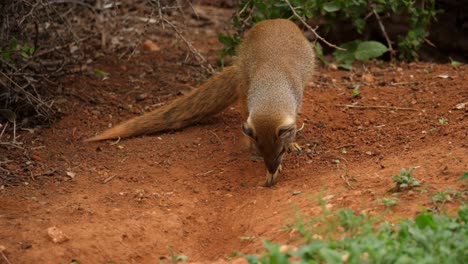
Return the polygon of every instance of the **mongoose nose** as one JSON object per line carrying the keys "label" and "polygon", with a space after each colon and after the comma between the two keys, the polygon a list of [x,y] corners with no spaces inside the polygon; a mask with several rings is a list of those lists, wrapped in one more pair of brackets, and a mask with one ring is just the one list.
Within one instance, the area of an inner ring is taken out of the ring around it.
{"label": "mongoose nose", "polygon": [[281,161],[281,159],[276,159],[272,161],[269,161],[265,160],[265,164],[269,173],[273,174],[276,173],[280,165]]}

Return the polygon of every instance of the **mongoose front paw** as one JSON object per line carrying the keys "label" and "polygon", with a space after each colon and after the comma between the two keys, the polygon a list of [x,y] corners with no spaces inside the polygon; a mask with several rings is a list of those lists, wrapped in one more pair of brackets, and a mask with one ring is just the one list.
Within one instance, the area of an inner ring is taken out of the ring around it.
{"label": "mongoose front paw", "polygon": [[298,143],[294,142],[290,144],[288,150],[290,152],[298,153],[302,151],[302,149]]}

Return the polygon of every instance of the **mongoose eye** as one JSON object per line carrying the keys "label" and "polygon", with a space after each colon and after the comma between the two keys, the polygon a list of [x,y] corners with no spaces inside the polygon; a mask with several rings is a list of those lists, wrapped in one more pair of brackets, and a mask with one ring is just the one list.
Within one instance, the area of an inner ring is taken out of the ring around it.
{"label": "mongoose eye", "polygon": [[281,138],[279,137],[284,137],[295,128],[293,127],[282,127],[284,128],[280,128],[278,131],[278,137]]}
{"label": "mongoose eye", "polygon": [[249,127],[248,128],[246,124],[243,124],[242,127],[243,133],[248,136],[252,138],[254,137],[253,133],[253,129]]}

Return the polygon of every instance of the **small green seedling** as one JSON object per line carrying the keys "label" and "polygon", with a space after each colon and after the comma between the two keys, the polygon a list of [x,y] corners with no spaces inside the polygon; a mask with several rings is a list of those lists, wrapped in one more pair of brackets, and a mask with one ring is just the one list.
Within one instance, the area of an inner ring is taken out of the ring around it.
{"label": "small green seedling", "polygon": [[460,180],[458,181],[463,180],[464,180],[468,179],[468,172],[464,172],[462,176],[456,180]]}
{"label": "small green seedling", "polygon": [[108,75],[108,73],[100,69],[95,69],[95,72],[96,74],[101,76],[104,77]]}
{"label": "small green seedling", "polygon": [[447,190],[440,191],[431,196],[431,201],[435,204],[445,204],[445,203],[453,201],[453,200],[462,196],[462,194],[461,192],[456,190],[449,189]]}
{"label": "small green seedling", "polygon": [[414,169],[415,168],[410,168],[407,170],[404,168],[402,168],[399,175],[393,175],[392,178],[393,182],[396,184],[395,189],[397,192],[403,189],[409,189],[420,185],[420,181],[412,177],[411,174]]}
{"label": "small green seedling", "polygon": [[360,86],[359,85],[355,85],[351,92],[351,94],[353,98],[361,96],[360,95],[360,88],[359,90]]}
{"label": "small green seedling", "polygon": [[451,65],[455,67],[463,65],[463,63],[452,59],[450,56],[449,58],[451,62]]}
{"label": "small green seedling", "polygon": [[440,117],[438,120],[438,122],[442,125],[448,125],[448,121],[443,117]]}
{"label": "small green seedling", "polygon": [[[168,249],[170,252],[170,262],[171,264],[175,264],[181,261],[185,262],[186,261],[188,260],[188,257],[184,255],[178,254],[175,253],[171,247],[168,247]],[[166,263],[164,261],[160,261],[160,264]],[[161,259],[166,259],[166,257],[162,257]]]}
{"label": "small green seedling", "polygon": [[391,208],[398,204],[398,199],[396,198],[380,198],[382,199],[378,199],[378,201],[385,205],[386,208]]}

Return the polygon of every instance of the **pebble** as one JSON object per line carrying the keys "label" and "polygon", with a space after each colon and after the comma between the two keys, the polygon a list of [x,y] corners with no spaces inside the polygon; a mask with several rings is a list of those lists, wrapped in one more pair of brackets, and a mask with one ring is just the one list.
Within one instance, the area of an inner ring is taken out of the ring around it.
{"label": "pebble", "polygon": [[64,232],[55,226],[47,228],[47,233],[52,242],[58,244],[62,243],[68,240],[68,238],[64,233]]}
{"label": "pebble", "polygon": [[142,47],[144,47],[142,48],[148,51],[155,52],[159,51],[162,49],[159,46],[152,41],[151,40],[147,40],[143,43]]}
{"label": "pebble", "polygon": [[367,83],[372,83],[374,82],[374,78],[372,74],[367,73],[362,75],[362,80]]}
{"label": "pebble", "polygon": [[136,95],[135,98],[137,101],[142,101],[146,99],[147,97],[148,99],[148,94],[146,93],[143,93]]}

